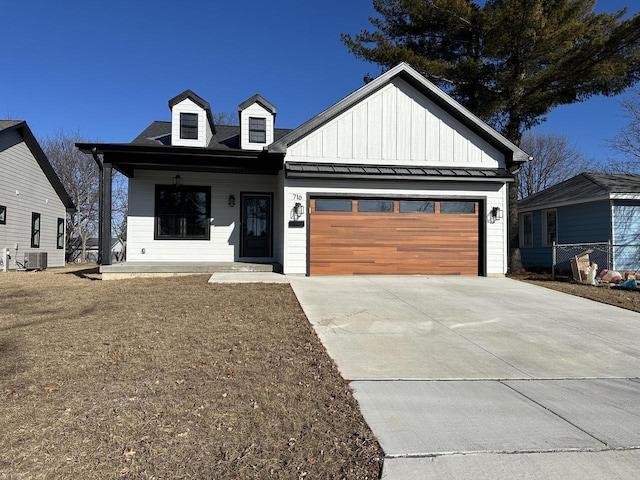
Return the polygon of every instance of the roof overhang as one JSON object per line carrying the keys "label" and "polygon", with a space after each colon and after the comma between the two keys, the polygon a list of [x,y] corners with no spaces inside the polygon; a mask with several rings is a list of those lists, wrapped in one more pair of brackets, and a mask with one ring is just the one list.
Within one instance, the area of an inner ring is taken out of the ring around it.
{"label": "roof overhang", "polygon": [[514,181],[514,176],[505,169],[461,168],[451,168],[416,166],[403,166],[321,163],[306,163],[286,162],[285,167],[285,174],[287,178],[346,180],[383,180],[406,181],[461,181],[509,183]]}
{"label": "roof overhang", "polygon": [[85,153],[102,155],[104,164],[110,164],[118,171],[131,178],[136,170],[173,170],[220,173],[244,173],[267,174],[276,175],[282,168],[284,155],[270,153],[265,150],[261,151],[233,150],[219,150],[197,147],[184,147],[156,145],[116,144],[84,143],[77,143],[76,147]]}

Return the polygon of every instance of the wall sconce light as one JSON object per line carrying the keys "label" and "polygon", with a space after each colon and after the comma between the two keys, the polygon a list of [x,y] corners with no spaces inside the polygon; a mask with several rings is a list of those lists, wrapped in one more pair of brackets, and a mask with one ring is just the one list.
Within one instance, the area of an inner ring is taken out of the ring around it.
{"label": "wall sconce light", "polygon": [[493,207],[491,210],[491,216],[493,220],[498,220],[503,218],[503,213],[500,207]]}
{"label": "wall sconce light", "polygon": [[304,213],[304,208],[303,206],[300,202],[296,202],[293,208],[293,213],[296,218],[297,219],[301,217]]}
{"label": "wall sconce light", "polygon": [[173,185],[175,186],[179,186],[183,185],[183,180],[181,176],[177,173],[174,178],[173,181]]}
{"label": "wall sconce light", "polygon": [[229,194],[228,203],[229,207],[234,207],[236,202],[235,197],[232,193],[230,196]]}

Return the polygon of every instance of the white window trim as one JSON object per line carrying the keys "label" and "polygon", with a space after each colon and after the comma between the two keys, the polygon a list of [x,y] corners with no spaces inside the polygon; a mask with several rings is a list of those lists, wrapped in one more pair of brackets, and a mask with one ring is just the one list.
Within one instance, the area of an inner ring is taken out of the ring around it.
{"label": "white window trim", "polygon": [[552,243],[547,242],[547,214],[551,212],[555,212],[555,223],[556,237],[555,241],[557,244],[559,234],[558,227],[558,218],[557,209],[548,209],[542,211],[542,242],[543,246],[547,247],[551,247]]}
{"label": "white window trim", "polygon": [[[533,247],[533,217],[532,212],[521,213],[520,230],[520,248],[528,248]],[[525,223],[524,218],[529,216],[530,222],[530,227],[529,231],[530,237],[530,243],[525,243]]]}

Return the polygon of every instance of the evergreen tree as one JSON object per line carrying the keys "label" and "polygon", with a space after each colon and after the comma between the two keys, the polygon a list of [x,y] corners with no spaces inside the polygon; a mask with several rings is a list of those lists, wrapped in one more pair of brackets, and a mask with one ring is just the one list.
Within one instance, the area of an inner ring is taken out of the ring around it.
{"label": "evergreen tree", "polygon": [[[615,95],[640,80],[640,14],[625,20],[626,10],[610,13],[594,13],[595,0],[489,0],[485,2],[469,0],[372,0],[379,17],[369,19],[374,28],[355,35],[342,34],[342,41],[355,56],[388,68],[404,60],[470,110],[493,126],[513,142],[519,145],[524,131],[542,122],[545,116],[556,106],[583,101],[594,95]],[[510,188],[510,262],[512,271],[520,269],[517,248],[517,180]]]}

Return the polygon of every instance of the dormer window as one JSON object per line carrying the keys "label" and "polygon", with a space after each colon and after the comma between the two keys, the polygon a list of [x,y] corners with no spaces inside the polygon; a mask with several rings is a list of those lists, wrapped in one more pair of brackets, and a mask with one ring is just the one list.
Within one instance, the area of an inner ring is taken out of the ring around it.
{"label": "dormer window", "polygon": [[249,117],[249,141],[252,143],[266,143],[266,118]]}
{"label": "dormer window", "polygon": [[180,139],[189,139],[198,140],[198,114],[190,113],[180,113]]}

